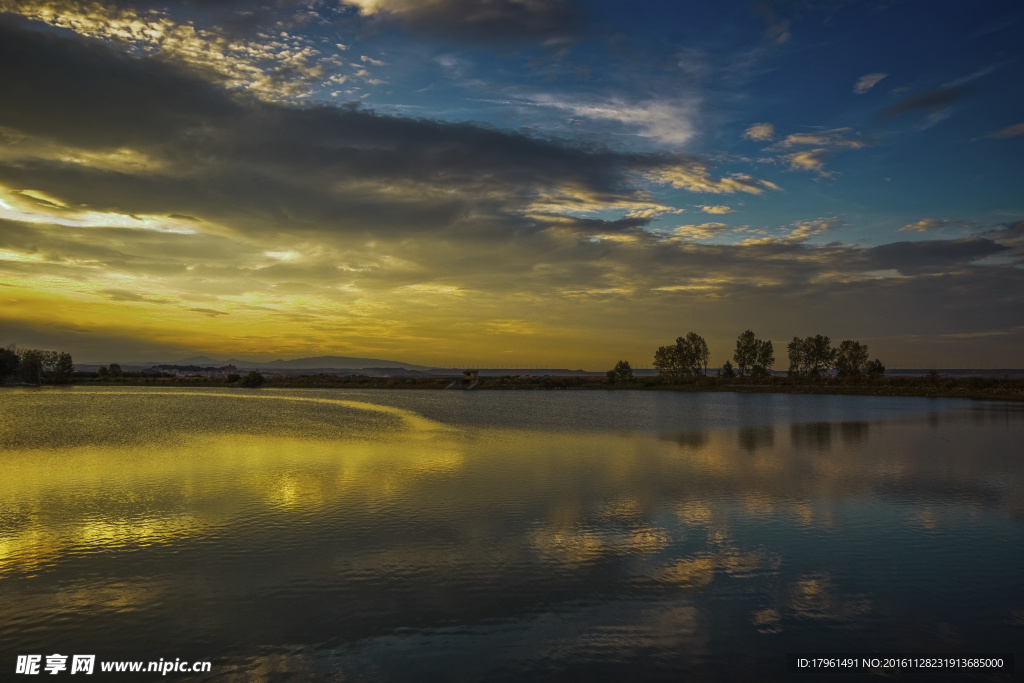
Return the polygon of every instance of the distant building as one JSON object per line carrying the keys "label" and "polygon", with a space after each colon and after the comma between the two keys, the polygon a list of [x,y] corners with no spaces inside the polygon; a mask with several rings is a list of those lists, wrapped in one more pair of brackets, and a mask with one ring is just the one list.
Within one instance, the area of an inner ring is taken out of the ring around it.
{"label": "distant building", "polygon": [[464,370],[460,379],[454,381],[445,388],[448,389],[461,389],[466,390],[471,389],[477,385],[479,380],[478,381],[479,370]]}

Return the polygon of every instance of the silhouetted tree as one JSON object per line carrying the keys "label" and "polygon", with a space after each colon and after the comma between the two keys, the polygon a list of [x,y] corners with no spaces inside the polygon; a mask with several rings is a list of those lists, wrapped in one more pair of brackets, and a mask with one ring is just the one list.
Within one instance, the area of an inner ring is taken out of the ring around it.
{"label": "silhouetted tree", "polygon": [[52,368],[49,372],[49,381],[54,384],[62,384],[70,382],[74,372],[74,365],[71,353],[63,352],[58,353],[54,352],[55,356],[53,360]]}
{"label": "silhouetted tree", "polygon": [[264,375],[256,371],[251,371],[241,380],[241,386],[251,388],[259,387],[263,385],[265,381]]}
{"label": "silhouetted tree", "polygon": [[17,372],[20,362],[20,358],[16,348],[13,344],[5,348],[0,349],[0,378],[15,374]]}
{"label": "silhouetted tree", "polygon": [[771,374],[771,369],[775,361],[773,345],[770,340],[762,340],[758,339],[756,344],[755,357],[755,361],[751,368],[751,374],[755,377],[769,377]]}
{"label": "silhouetted tree", "polygon": [[733,358],[740,376],[745,376],[749,373],[755,376],[770,376],[770,369],[774,362],[774,349],[771,341],[758,339],[753,331],[747,330],[737,338],[736,347]]}
{"label": "silhouetted tree", "polygon": [[124,374],[122,369],[120,365],[115,363],[110,363],[108,370],[108,374],[112,379],[116,379],[123,378]]}
{"label": "silhouetted tree", "polygon": [[880,360],[876,358],[865,365],[864,371],[868,376],[879,377],[885,374],[886,369]]}
{"label": "silhouetted tree", "polygon": [[[694,374],[706,374],[709,357],[709,349],[707,344],[703,337],[693,332],[689,332],[683,342],[687,352],[686,358],[689,362],[689,369]],[[677,338],[677,346],[681,343]]]}
{"label": "silhouetted tree", "polygon": [[615,373],[615,381],[624,382],[631,382],[634,378],[634,373],[628,361],[620,360],[616,365],[611,372]]}
{"label": "silhouetted tree", "polygon": [[720,372],[720,376],[726,378],[735,378],[735,373],[732,363],[727,359]]}
{"label": "silhouetted tree", "polygon": [[866,370],[869,360],[869,353],[868,346],[853,340],[843,340],[838,347],[835,358],[835,367],[839,377],[850,377],[859,375]]}
{"label": "silhouetted tree", "polygon": [[804,340],[798,337],[794,337],[792,341],[787,346],[789,365],[789,375],[796,375],[805,372],[806,364],[806,353]]}
{"label": "silhouetted tree", "polygon": [[672,345],[668,346],[662,346],[657,349],[654,358],[653,364],[659,375],[670,377],[677,377],[682,374],[682,366],[679,357],[677,345]]}
{"label": "silhouetted tree", "polygon": [[44,352],[36,349],[23,349],[20,355],[20,371],[21,379],[25,382],[35,384],[41,384],[43,380],[44,360]]}
{"label": "silhouetted tree", "polygon": [[734,354],[733,359],[736,363],[736,370],[738,375],[742,377],[746,375],[756,359],[756,345],[757,339],[753,331],[747,330],[738,337]]}
{"label": "silhouetted tree", "polygon": [[816,377],[827,372],[835,365],[838,350],[831,346],[830,337],[819,335],[802,339],[795,337],[787,347],[789,352],[790,372],[804,374]]}
{"label": "silhouetted tree", "polygon": [[675,344],[670,346],[662,346],[657,349],[654,360],[654,366],[662,376],[677,377],[690,374],[705,374],[709,357],[708,347],[702,336],[690,331],[685,337],[677,337]]}

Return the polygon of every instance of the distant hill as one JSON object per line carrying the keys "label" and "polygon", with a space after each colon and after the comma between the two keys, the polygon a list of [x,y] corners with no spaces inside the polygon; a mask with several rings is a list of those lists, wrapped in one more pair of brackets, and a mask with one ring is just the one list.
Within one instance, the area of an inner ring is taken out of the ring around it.
{"label": "distant hill", "polygon": [[262,362],[237,359],[218,360],[205,356],[197,356],[171,361],[155,361],[131,365],[192,365],[208,367],[221,367],[227,365],[233,365],[240,369],[306,369],[310,370],[327,369],[399,368],[424,371],[431,368],[397,361],[355,357],[335,356],[322,356],[289,360],[280,359],[267,362]]}

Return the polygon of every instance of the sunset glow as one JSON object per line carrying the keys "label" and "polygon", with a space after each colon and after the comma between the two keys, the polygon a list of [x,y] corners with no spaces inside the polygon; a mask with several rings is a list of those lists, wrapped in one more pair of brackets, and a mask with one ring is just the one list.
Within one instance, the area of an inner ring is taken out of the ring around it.
{"label": "sunset glow", "polygon": [[79,363],[171,360],[197,355],[258,360],[334,355],[392,359],[424,365],[535,366],[605,370],[621,358],[649,367],[655,348],[692,329],[704,335],[719,366],[744,328],[777,342],[818,333],[862,340],[890,367],[1020,367],[1024,336],[1024,71],[1019,38],[1024,12],[1018,3],[743,3],[722,7],[661,2],[322,0],[271,3],[158,1],[0,0],[0,343],[70,351]]}

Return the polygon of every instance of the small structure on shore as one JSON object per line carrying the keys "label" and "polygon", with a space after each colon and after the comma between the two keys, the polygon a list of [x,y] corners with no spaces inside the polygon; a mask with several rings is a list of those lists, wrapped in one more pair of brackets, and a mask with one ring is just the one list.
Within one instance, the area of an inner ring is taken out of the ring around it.
{"label": "small structure on shore", "polygon": [[479,382],[478,376],[480,370],[468,369],[462,371],[462,378],[453,382],[446,387],[446,389],[459,389],[466,390],[474,388]]}

